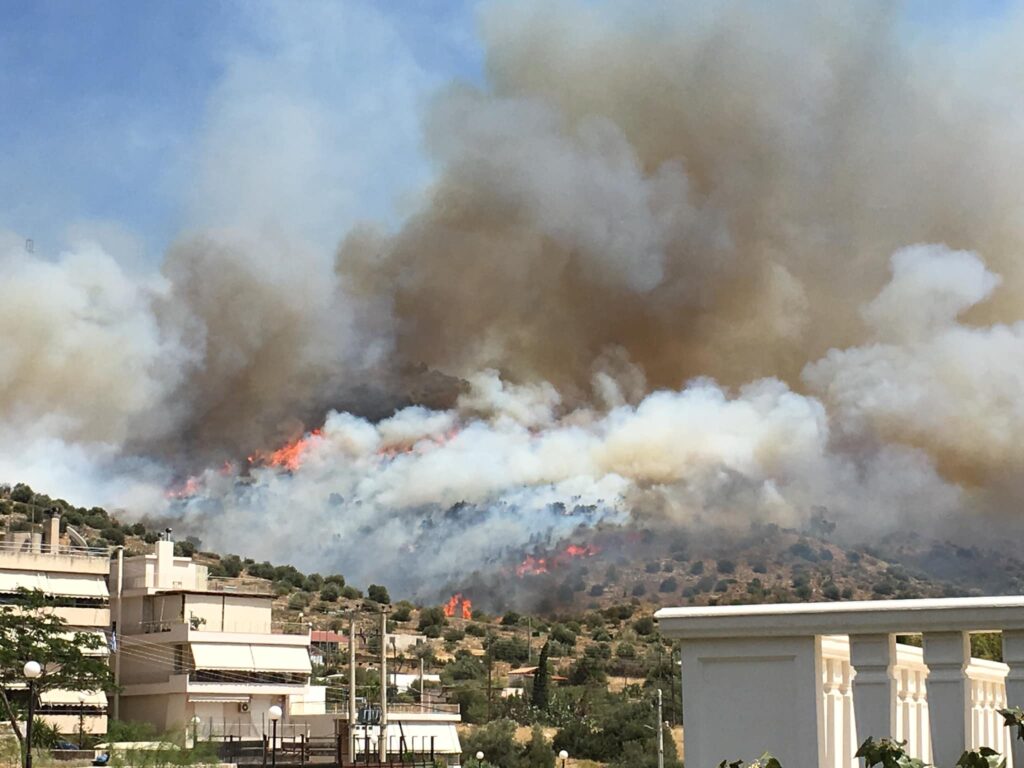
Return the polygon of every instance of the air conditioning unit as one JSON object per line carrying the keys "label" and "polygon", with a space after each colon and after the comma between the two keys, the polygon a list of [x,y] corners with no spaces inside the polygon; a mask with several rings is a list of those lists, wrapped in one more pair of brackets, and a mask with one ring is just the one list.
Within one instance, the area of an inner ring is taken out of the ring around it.
{"label": "air conditioning unit", "polygon": [[240,702],[238,705],[239,712],[244,713],[248,713],[250,710],[250,702]]}

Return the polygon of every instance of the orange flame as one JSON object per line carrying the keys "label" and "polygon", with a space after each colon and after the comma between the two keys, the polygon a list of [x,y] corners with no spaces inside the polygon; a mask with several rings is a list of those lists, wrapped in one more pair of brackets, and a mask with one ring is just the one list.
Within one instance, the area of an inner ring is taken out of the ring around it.
{"label": "orange flame", "polygon": [[583,545],[570,544],[562,551],[549,558],[529,555],[516,567],[515,572],[518,577],[538,575],[547,573],[553,568],[563,565],[569,560],[594,556],[600,552],[600,547],[591,544]]}
{"label": "orange flame", "polygon": [[175,488],[170,489],[165,492],[166,498],[173,499],[180,499],[193,497],[198,493],[201,487],[201,477],[192,475],[183,484]]}
{"label": "orange flame", "polygon": [[322,429],[316,429],[303,436],[268,454],[261,451],[247,457],[250,463],[279,468],[289,471],[296,471],[301,465],[305,455],[314,439],[322,436]]}
{"label": "orange flame", "polygon": [[529,555],[516,567],[516,574],[519,578],[528,575],[536,575],[543,574],[548,572],[548,562],[546,558],[540,558]]}
{"label": "orange flame", "polygon": [[472,618],[472,603],[470,599],[465,597],[460,593],[455,593],[443,607],[443,610],[446,617],[454,617],[461,602],[461,618],[468,620]]}
{"label": "orange flame", "polygon": [[459,431],[458,427],[454,427],[443,434],[422,438],[412,443],[397,443],[385,446],[378,450],[378,455],[388,459],[392,459],[400,455],[414,452],[419,448],[426,449],[432,446],[443,446],[451,441],[458,435]]}

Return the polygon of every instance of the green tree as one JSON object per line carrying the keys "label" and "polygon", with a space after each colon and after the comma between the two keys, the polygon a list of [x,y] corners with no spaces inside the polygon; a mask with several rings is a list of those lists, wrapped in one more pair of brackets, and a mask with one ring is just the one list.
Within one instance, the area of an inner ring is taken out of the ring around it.
{"label": "green tree", "polygon": [[544,735],[540,725],[536,724],[532,727],[531,738],[524,750],[521,765],[525,768],[554,768],[555,762],[555,754]]}
{"label": "green tree", "polygon": [[53,605],[41,592],[20,589],[12,603],[0,606],[0,704],[19,742],[24,743],[24,737],[20,729],[15,697],[26,695],[21,688],[24,682],[24,664],[32,659],[43,667],[42,675],[35,682],[34,691],[37,698],[42,692],[53,689],[96,691],[110,689],[112,682],[107,660],[94,652],[104,647],[103,639],[93,633],[70,633],[64,620],[48,611]]}
{"label": "green tree", "polygon": [[538,667],[534,675],[533,687],[531,701],[532,706],[541,711],[546,711],[549,703],[549,676],[548,665],[549,643],[546,641],[540,652]]}
{"label": "green tree", "polygon": [[386,587],[380,585],[370,584],[367,590],[367,596],[369,600],[385,605],[391,602],[390,596]]}
{"label": "green tree", "polygon": [[521,768],[519,749],[514,738],[516,722],[506,719],[499,719],[483,725],[467,736],[463,742],[463,764],[469,763],[471,757],[478,751],[484,752],[486,763],[503,768]]}

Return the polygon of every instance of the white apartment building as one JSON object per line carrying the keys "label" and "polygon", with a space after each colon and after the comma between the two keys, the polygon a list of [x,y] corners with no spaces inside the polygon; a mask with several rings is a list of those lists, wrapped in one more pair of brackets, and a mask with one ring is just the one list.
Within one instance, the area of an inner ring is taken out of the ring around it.
{"label": "white apartment building", "polygon": [[[52,513],[43,526],[42,532],[34,531],[7,533],[0,542],[0,600],[10,599],[20,588],[40,590],[53,601],[53,612],[67,623],[69,631],[95,633],[105,636],[110,620],[109,595],[106,580],[110,566],[110,549],[74,546],[61,540],[59,513]],[[40,696],[39,716],[72,740],[76,740],[80,729],[86,733],[101,734],[107,731],[107,698],[103,691],[48,690]],[[106,655],[106,640],[97,653]]]}
{"label": "white apartment building", "polygon": [[204,737],[255,737],[269,731],[267,712],[273,704],[283,708],[285,729],[293,708],[305,713],[323,711],[325,688],[310,685],[310,628],[279,626],[272,622],[273,595],[266,584],[208,577],[207,569],[188,558],[174,556],[173,541],[158,541],[152,554],[129,557],[111,566],[111,588],[118,649],[115,658],[115,676],[123,687],[114,704],[121,720],[151,722],[160,732],[190,728],[193,718],[198,718],[197,730]]}

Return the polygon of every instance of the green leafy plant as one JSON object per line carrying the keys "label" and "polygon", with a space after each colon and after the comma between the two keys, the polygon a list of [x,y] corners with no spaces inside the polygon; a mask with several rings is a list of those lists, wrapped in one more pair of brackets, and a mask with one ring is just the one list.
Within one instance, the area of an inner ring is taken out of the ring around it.
{"label": "green leafy plant", "polygon": [[1019,740],[1024,740],[1024,711],[1018,706],[998,710],[998,712],[1004,719],[1004,724],[1007,728],[1016,729],[1016,738]]}
{"label": "green leafy plant", "polygon": [[777,758],[766,752],[752,762],[748,764],[741,760],[729,762],[724,760],[719,764],[718,768],[742,768],[746,765],[749,768],[783,768]]}
{"label": "green leafy plant", "polygon": [[884,768],[925,768],[925,763],[917,758],[911,758],[905,751],[906,742],[884,739],[876,740],[870,737],[860,745],[854,757],[864,758],[867,767],[880,765]]}
{"label": "green leafy plant", "polygon": [[956,764],[954,768],[1006,768],[1007,760],[999,752],[987,747],[981,747],[981,749],[964,752]]}

